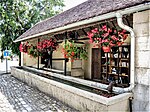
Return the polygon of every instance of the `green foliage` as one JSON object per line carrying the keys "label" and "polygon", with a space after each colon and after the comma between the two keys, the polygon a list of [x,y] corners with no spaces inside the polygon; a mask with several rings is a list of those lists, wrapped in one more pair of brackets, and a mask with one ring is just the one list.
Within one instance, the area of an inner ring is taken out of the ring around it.
{"label": "green foliage", "polygon": [[82,59],[87,60],[88,58],[88,56],[87,47],[84,45],[75,44],[74,41],[70,42],[67,41],[64,46],[62,50],[63,54],[64,52],[64,57],[66,58],[70,58],[72,62],[75,58],[75,60],[78,59]]}
{"label": "green foliage", "polygon": [[38,55],[37,47],[32,45],[33,46],[30,46],[29,50],[28,48],[28,53],[29,55],[34,57],[35,59]]}
{"label": "green foliage", "polygon": [[80,52],[79,52],[81,60],[82,59],[87,60],[88,58],[88,54],[86,46],[83,50],[83,48],[80,48]]}
{"label": "green foliage", "polygon": [[11,49],[13,53],[18,54],[20,53],[18,48],[19,48],[20,43],[13,43],[13,41],[26,31],[36,23],[44,19],[52,16],[62,11],[62,7],[64,6],[63,1],[64,0],[1,0],[0,5],[0,34],[1,42],[0,47],[1,45],[2,50],[9,49]]}

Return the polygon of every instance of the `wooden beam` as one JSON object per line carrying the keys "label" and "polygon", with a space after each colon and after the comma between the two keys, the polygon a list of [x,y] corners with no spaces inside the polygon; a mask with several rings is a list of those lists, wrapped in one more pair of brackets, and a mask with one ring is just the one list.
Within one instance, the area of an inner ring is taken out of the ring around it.
{"label": "wooden beam", "polygon": [[80,38],[76,39],[67,39],[70,40],[78,40],[76,41],[81,40],[89,40],[89,38]]}
{"label": "wooden beam", "polygon": [[54,35],[54,37],[57,41],[58,40],[57,35]]}
{"label": "wooden beam", "polygon": [[99,24],[100,28],[102,28],[102,24]]}
{"label": "wooden beam", "polygon": [[83,28],[82,30],[85,36],[87,36],[87,34],[85,30]]}
{"label": "wooden beam", "polygon": [[74,43],[82,44],[86,44],[83,42],[79,42],[75,41]]}
{"label": "wooden beam", "polygon": [[91,29],[89,30],[93,30],[93,26],[88,27]]}
{"label": "wooden beam", "polygon": [[128,19],[129,18],[124,17],[126,18],[124,18],[128,25],[129,26],[131,27],[130,23]]}
{"label": "wooden beam", "polygon": [[[58,34],[57,36],[58,40],[63,40],[65,38],[64,34]],[[63,37],[64,37],[64,38],[63,39]]]}
{"label": "wooden beam", "polygon": [[116,27],[113,21],[111,21],[111,22],[114,28],[115,27]]}
{"label": "wooden beam", "polygon": [[57,41],[58,44],[64,42],[62,41]]}
{"label": "wooden beam", "polygon": [[107,22],[107,25],[110,29],[111,27],[110,22]]}
{"label": "wooden beam", "polygon": [[89,40],[89,38],[80,38],[77,40]]}
{"label": "wooden beam", "polygon": [[[78,36],[79,39],[80,35],[79,34],[76,30],[75,35],[76,36]],[[75,37],[75,38],[76,38],[77,37]]]}
{"label": "wooden beam", "polygon": [[[39,57],[40,59],[39,54],[39,50],[38,52],[38,61],[37,66],[38,70],[40,67],[39,66],[39,62],[40,61]],[[40,42],[40,38],[38,38],[38,44]]]}

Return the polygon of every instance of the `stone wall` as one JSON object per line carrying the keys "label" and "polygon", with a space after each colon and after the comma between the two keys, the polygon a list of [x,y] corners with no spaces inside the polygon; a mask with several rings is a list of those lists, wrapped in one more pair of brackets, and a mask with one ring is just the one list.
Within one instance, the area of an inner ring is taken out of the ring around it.
{"label": "stone wall", "polygon": [[[58,60],[60,61],[56,60],[54,61],[53,59],[52,65],[54,69],[63,70],[64,68],[64,60]],[[62,47],[64,46],[60,45],[59,44],[59,48],[57,48],[57,50],[53,52],[53,58],[64,58],[63,54],[62,53]]]}
{"label": "stone wall", "polygon": [[[150,74],[150,10],[145,11],[141,12],[140,12],[133,14],[133,28],[135,32],[136,36],[136,43],[135,66],[135,81],[136,85],[134,91],[133,90],[134,94],[133,107],[134,112],[141,111],[143,112],[148,111],[146,112],[150,111],[149,94],[149,86],[150,78],[149,80]],[[133,64],[132,62],[131,64]]]}
{"label": "stone wall", "polygon": [[[31,86],[35,87],[41,91],[50,95],[60,100],[64,103],[68,104],[69,106],[73,107],[78,110],[82,112],[128,112],[129,110],[129,100],[128,102],[129,97],[132,97],[132,93],[126,93],[120,94],[110,98],[107,98],[93,93],[83,90],[79,89],[75,87],[58,82],[53,80],[38,76],[32,73],[25,71],[21,69],[18,69],[14,67],[11,67],[11,75],[21,80]],[[63,77],[65,77],[59,74],[48,72],[46,73],[52,76]],[[41,73],[43,73],[47,71],[37,70]],[[85,81],[82,79],[76,79],[78,80],[82,80],[81,82]],[[66,76],[66,80],[67,79],[70,77],[68,76]],[[34,69],[32,68],[31,68],[32,70]]]}
{"label": "stone wall", "polygon": [[88,60],[83,61],[83,64],[85,72],[85,78],[90,79],[92,78],[92,48],[99,48],[97,46],[95,47],[92,47],[95,45],[88,42],[86,43],[88,44],[86,44],[88,48]]}
{"label": "stone wall", "polygon": [[91,61],[92,51],[92,45],[88,43],[87,42],[88,52],[88,60],[86,61],[85,59],[83,63],[85,72],[85,78],[90,79],[91,79],[92,74],[91,73],[91,67],[92,59]]}

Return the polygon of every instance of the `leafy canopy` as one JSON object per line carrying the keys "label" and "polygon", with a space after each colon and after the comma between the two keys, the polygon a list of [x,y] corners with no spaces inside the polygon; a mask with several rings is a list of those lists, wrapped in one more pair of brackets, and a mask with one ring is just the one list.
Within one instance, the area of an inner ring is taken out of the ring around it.
{"label": "leafy canopy", "polygon": [[19,54],[19,50],[18,48],[20,43],[13,43],[13,41],[26,31],[36,23],[44,19],[55,15],[62,11],[62,7],[64,6],[63,2],[65,1],[61,0],[1,0],[0,5],[0,45],[2,50],[9,49],[11,49],[13,53],[20,55]]}

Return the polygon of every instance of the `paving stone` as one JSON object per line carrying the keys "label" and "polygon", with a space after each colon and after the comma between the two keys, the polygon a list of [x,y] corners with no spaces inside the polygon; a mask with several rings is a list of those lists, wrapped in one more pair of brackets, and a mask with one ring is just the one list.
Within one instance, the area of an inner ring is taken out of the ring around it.
{"label": "paving stone", "polygon": [[9,74],[1,75],[0,73],[0,112],[76,112],[76,110],[64,104],[60,101],[56,100],[56,99],[49,96],[43,93],[36,89],[29,86],[13,77]]}

